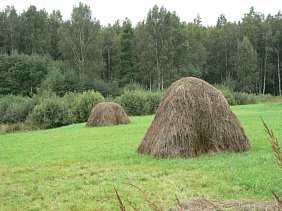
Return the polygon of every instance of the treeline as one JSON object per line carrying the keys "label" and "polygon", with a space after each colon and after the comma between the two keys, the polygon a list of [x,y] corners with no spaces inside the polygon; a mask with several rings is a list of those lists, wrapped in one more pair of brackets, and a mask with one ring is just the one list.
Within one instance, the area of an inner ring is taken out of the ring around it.
{"label": "treeline", "polygon": [[281,95],[281,70],[282,36],[282,15],[280,11],[275,16],[262,14],[251,8],[239,22],[229,22],[224,15],[220,15],[215,26],[207,27],[202,25],[199,15],[192,23],[182,22],[175,12],[171,12],[162,7],[154,6],[148,13],[146,19],[133,26],[129,19],[125,19],[121,24],[118,20],[114,25],[102,26],[99,21],[93,17],[89,6],[80,2],[73,10],[69,20],[63,21],[60,11],[53,11],[50,15],[44,10],[37,10],[36,6],[31,6],[20,14],[11,5],[4,8],[0,13],[0,94],[18,94],[30,96],[47,89],[52,91],[61,96],[70,91],[80,92],[92,89],[100,92],[105,96],[118,96],[122,87],[137,83],[149,90],[162,90],[181,77],[188,76],[193,76],[201,78],[213,84],[223,84],[236,91],[241,92],[261,94],[270,93],[274,95]]}

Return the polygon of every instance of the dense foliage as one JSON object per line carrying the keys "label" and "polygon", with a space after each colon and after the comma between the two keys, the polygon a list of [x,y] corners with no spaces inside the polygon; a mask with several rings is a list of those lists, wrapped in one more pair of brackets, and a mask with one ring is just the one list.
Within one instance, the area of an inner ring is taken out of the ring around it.
{"label": "dense foliage", "polygon": [[116,102],[120,104],[125,110],[129,115],[145,115],[154,114],[159,104],[163,97],[163,93],[161,92],[150,92],[142,90],[134,90],[130,91],[125,91],[121,96],[116,98]]}
{"label": "dense foliage", "polygon": [[[107,101],[112,101],[121,104],[129,116],[153,115],[164,96],[164,92],[160,91],[156,92],[147,91],[138,86],[132,84],[126,87],[122,95],[114,98],[104,98],[99,92],[91,90],[80,93],[74,92],[69,92],[62,96],[61,97],[51,92],[45,92],[35,95],[32,97],[25,97],[17,95],[8,95],[0,96],[0,125],[7,125],[6,131],[12,131],[45,128],[51,128],[58,127],[75,123],[86,122],[92,109],[100,102]],[[268,94],[264,95],[249,94],[241,92],[235,92],[225,86],[217,85],[217,88],[220,89],[230,105],[254,104],[254,103],[270,101],[275,99],[277,99]],[[126,89],[131,87],[131,90]]]}
{"label": "dense foliage", "polygon": [[86,122],[92,109],[99,103],[104,101],[104,97],[98,92],[92,91],[86,91],[81,94],[77,95],[77,97],[73,99],[75,102],[73,105],[72,111],[75,117],[77,123],[78,122]]}
{"label": "dense foliage", "polygon": [[45,78],[47,71],[47,65],[51,63],[48,58],[38,55],[34,54],[32,55],[20,54],[12,52],[10,55],[6,54],[0,54],[0,94],[18,94],[32,96],[32,94],[37,93],[37,90]]}
{"label": "dense foliage", "polygon": [[68,109],[68,105],[63,102],[59,97],[55,96],[50,96],[47,98],[42,98],[38,105],[36,105],[33,111],[28,118],[29,121],[41,127],[42,128],[53,128],[62,126],[70,124],[74,122],[74,121],[71,114],[70,109]]}
{"label": "dense foliage", "polygon": [[144,88],[152,90],[163,90],[173,82],[183,76],[195,76],[203,79],[213,84],[223,84],[239,92],[281,95],[281,83],[282,15],[280,11],[275,15],[264,15],[251,8],[239,22],[229,22],[223,14],[220,15],[215,26],[203,26],[199,15],[190,23],[182,22],[176,13],[168,11],[164,8],[155,6],[149,11],[145,19],[134,26],[129,19],[125,19],[121,24],[118,20],[114,25],[102,26],[98,20],[92,17],[92,13],[88,5],[81,3],[73,8],[70,20],[63,20],[59,10],[49,14],[44,10],[38,10],[35,6],[31,6],[25,11],[18,13],[13,6],[8,6],[0,12],[0,94],[19,94],[31,96],[41,90],[49,89],[61,96],[70,91],[80,92],[91,89],[99,91],[105,96],[116,96],[120,94],[123,87],[132,82],[141,84]]}
{"label": "dense foliage", "polygon": [[21,122],[25,121],[28,115],[32,110],[33,108],[32,103],[32,99],[26,97],[11,95],[7,95],[5,96],[1,96],[0,99],[0,123],[14,123]]}

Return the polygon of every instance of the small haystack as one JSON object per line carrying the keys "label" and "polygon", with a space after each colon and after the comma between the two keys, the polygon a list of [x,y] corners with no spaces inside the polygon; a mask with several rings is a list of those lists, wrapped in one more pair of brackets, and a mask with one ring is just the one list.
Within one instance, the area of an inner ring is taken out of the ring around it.
{"label": "small haystack", "polygon": [[157,158],[171,158],[178,157],[189,158],[205,154],[211,154],[224,151],[231,152],[242,152],[250,149],[250,145],[249,140],[245,132],[236,116],[230,109],[225,97],[216,88],[204,81],[193,77],[186,77],[174,82],[168,90],[163,100],[158,107],[154,120],[138,148],[138,152],[151,155]]}
{"label": "small haystack", "polygon": [[111,102],[104,102],[96,105],[92,110],[89,117],[86,125],[90,127],[97,126],[108,126],[122,124],[127,124],[131,123],[129,118],[124,110],[119,104]]}

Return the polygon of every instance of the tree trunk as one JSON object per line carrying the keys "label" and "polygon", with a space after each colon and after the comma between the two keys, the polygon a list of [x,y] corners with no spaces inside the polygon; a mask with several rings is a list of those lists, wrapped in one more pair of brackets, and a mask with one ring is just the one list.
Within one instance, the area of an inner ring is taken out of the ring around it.
{"label": "tree trunk", "polygon": [[265,93],[266,84],[267,68],[266,70],[267,66],[267,49],[265,53],[264,64],[264,69],[263,84],[263,90],[262,94],[264,95]]}
{"label": "tree trunk", "polygon": [[164,88],[164,79],[163,72],[163,68],[161,68],[161,90],[165,89]]}
{"label": "tree trunk", "polygon": [[260,66],[259,79],[259,88],[258,93],[261,94],[262,92],[262,85],[263,71],[263,62],[261,58],[260,62]]}
{"label": "tree trunk", "polygon": [[158,44],[156,40],[155,44],[155,48],[156,64],[157,78],[157,82],[158,90],[160,90],[161,86],[161,72],[159,66],[159,60],[158,55],[159,57],[158,52]]}
{"label": "tree trunk", "polygon": [[278,94],[281,95],[281,82],[280,67],[280,59],[279,52],[278,50],[277,57],[277,67],[278,81]]}
{"label": "tree trunk", "polygon": [[227,45],[225,41],[225,73],[226,71],[225,75],[226,73],[225,77],[225,81],[227,81],[228,77],[228,58]]}
{"label": "tree trunk", "polygon": [[108,81],[112,80],[111,71],[110,72],[111,66],[110,67],[111,63],[110,59],[111,60],[110,52],[109,48],[107,48],[107,52],[108,60],[107,58],[108,62],[107,60],[108,69],[107,67],[108,73]]}
{"label": "tree trunk", "polygon": [[149,86],[149,90],[152,91],[152,82],[151,73],[150,75]]}

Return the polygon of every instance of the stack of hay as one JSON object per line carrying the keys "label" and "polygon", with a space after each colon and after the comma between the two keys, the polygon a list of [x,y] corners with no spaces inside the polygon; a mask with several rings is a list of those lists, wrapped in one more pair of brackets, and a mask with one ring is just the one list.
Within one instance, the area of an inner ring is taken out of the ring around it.
{"label": "stack of hay", "polygon": [[124,110],[119,104],[111,102],[104,102],[96,105],[92,110],[89,117],[86,125],[90,127],[97,126],[109,126],[121,124],[127,124],[131,123],[129,118]]}
{"label": "stack of hay", "polygon": [[176,157],[189,158],[205,154],[211,154],[219,152],[242,152],[250,149],[250,145],[249,140],[245,132],[236,116],[230,109],[225,97],[216,88],[204,81],[193,77],[186,77],[174,82],[168,90],[163,100],[160,104],[156,112],[155,118],[138,148],[138,152],[151,155],[157,158],[174,158]]}

